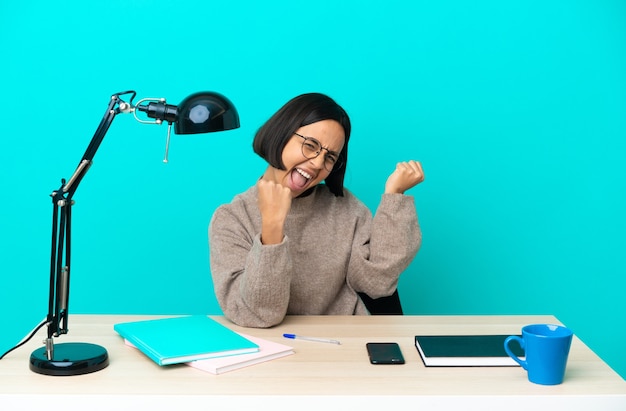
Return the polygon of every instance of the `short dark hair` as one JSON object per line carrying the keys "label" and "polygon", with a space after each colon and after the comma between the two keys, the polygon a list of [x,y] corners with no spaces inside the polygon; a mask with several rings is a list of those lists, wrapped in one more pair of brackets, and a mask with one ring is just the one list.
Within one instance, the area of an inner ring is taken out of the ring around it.
{"label": "short dark hair", "polygon": [[343,184],[348,157],[348,145],[351,129],[351,123],[346,111],[331,98],[321,93],[310,93],[300,95],[290,100],[273,115],[257,132],[253,141],[254,152],[267,161],[271,166],[282,170],[286,170],[282,160],[282,152],[287,143],[298,129],[304,126],[324,120],[335,120],[344,128],[345,140],[343,148],[339,155],[342,166],[332,170],[325,180],[326,185],[335,196],[343,196]]}

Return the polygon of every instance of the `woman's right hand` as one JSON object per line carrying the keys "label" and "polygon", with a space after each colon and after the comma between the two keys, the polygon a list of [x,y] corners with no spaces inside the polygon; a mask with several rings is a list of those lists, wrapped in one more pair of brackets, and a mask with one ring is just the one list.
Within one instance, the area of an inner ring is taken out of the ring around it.
{"label": "woman's right hand", "polygon": [[261,215],[262,225],[261,240],[263,244],[278,244],[283,241],[284,233],[284,224],[291,205],[292,198],[292,194],[290,189],[274,182],[262,178],[257,182],[258,192],[258,203]]}

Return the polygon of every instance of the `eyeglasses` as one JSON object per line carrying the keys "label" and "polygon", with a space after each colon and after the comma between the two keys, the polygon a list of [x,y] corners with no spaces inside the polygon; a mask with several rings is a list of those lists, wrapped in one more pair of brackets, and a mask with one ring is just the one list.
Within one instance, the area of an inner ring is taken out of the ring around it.
{"label": "eyeglasses", "polygon": [[311,137],[306,137],[294,132],[295,135],[303,139],[301,150],[305,158],[310,159],[317,158],[324,149],[327,153],[324,157],[324,166],[326,170],[330,172],[334,169],[339,169],[342,165],[342,161],[339,154],[323,147],[319,141]]}

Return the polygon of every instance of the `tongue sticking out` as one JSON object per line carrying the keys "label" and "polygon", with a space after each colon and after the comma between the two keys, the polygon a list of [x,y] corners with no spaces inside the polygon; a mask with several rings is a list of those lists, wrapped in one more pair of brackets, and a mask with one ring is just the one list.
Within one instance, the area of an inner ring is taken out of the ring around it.
{"label": "tongue sticking out", "polygon": [[297,170],[293,170],[291,174],[291,179],[295,187],[300,188],[300,189],[305,187],[304,186],[308,183],[308,179],[301,175]]}

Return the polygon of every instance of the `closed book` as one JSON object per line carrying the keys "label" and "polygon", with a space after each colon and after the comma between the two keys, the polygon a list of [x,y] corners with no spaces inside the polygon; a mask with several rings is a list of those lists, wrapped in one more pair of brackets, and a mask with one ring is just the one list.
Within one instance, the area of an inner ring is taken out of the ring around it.
{"label": "closed book", "polygon": [[259,351],[259,346],[253,342],[207,316],[196,315],[192,316],[175,317],[114,324],[114,330],[147,356],[160,365],[169,365],[210,358],[250,353]]}
{"label": "closed book", "polygon": [[[438,336],[415,336],[415,345],[425,366],[430,367],[459,366],[520,366],[506,352],[504,348],[504,341],[510,335],[440,335]],[[513,343],[509,346],[515,354],[523,359],[524,353],[517,343]]]}
{"label": "closed book", "polygon": [[245,334],[240,334],[259,346],[259,352],[234,356],[222,357],[188,362],[187,365],[213,374],[221,374],[257,364],[294,354],[293,347],[252,336]]}

